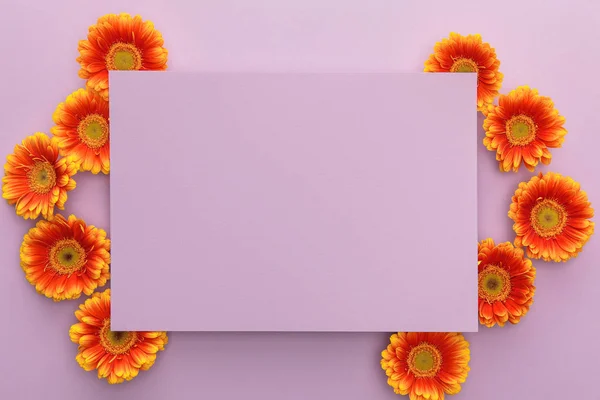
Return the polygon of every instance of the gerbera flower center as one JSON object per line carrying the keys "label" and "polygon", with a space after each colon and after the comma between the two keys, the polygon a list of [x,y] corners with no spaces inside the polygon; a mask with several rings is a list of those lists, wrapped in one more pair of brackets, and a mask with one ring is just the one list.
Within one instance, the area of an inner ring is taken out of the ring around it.
{"label": "gerbera flower center", "polygon": [[456,59],[450,69],[451,72],[470,73],[474,72],[478,72],[478,68],[477,63],[472,60],[468,58],[461,58]]}
{"label": "gerbera flower center", "polygon": [[524,146],[532,142],[535,138],[537,129],[535,123],[530,117],[523,115],[517,115],[510,118],[506,123],[506,133],[508,141],[513,145],[518,146]]}
{"label": "gerbera flower center", "polygon": [[428,343],[424,342],[412,348],[408,356],[408,367],[413,374],[418,377],[432,377],[436,375],[441,368],[442,358],[441,352],[434,346]]}
{"label": "gerbera flower center", "polygon": [[109,124],[103,116],[96,114],[90,114],[81,121],[78,126],[78,133],[81,141],[90,148],[95,149],[102,147],[108,141],[109,135]]}
{"label": "gerbera flower center", "polygon": [[142,65],[142,56],[140,51],[134,44],[118,42],[111,46],[106,56],[106,66],[108,70],[139,70]]}
{"label": "gerbera flower center", "polygon": [[85,265],[86,259],[86,253],[83,247],[79,243],[79,242],[73,239],[63,239],[56,242],[50,249],[49,263],[50,267],[60,274],[71,274],[81,269]]}
{"label": "gerbera flower center", "polygon": [[565,208],[560,204],[553,200],[549,199],[543,199],[534,206],[531,212],[531,223],[536,233],[540,236],[546,238],[555,236],[561,233],[565,226],[567,221],[567,216]]}
{"label": "gerbera flower center", "polygon": [[486,300],[489,304],[496,301],[504,301],[508,296],[511,290],[510,275],[505,269],[495,265],[487,265],[478,275],[478,287],[479,297]]}
{"label": "gerbera flower center", "polygon": [[56,183],[56,173],[52,164],[47,161],[40,162],[36,162],[32,168],[27,173],[30,188],[34,193],[43,194],[50,192],[54,187]]}
{"label": "gerbera flower center", "polygon": [[117,355],[127,353],[135,344],[138,340],[137,332],[130,332],[110,331],[110,318],[107,318],[104,322],[103,326],[100,331],[100,340],[101,344],[106,351],[114,355]]}

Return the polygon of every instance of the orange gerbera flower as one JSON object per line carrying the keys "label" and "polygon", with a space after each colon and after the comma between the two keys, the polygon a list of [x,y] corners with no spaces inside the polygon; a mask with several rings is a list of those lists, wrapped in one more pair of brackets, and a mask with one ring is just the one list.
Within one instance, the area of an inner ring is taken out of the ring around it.
{"label": "orange gerbera flower", "polygon": [[70,156],[76,162],[80,164],[80,171],[90,171],[94,174],[100,173],[109,174],[109,106],[107,101],[93,91],[83,89],[79,89],[67,97],[65,102],[59,104],[53,115],[53,119],[56,125],[52,128],[52,132],[57,140],[61,156]]}
{"label": "orange gerbera flower", "polygon": [[533,258],[559,262],[577,256],[594,232],[594,223],[590,220],[595,214],[585,192],[581,190],[580,185],[569,177],[564,177],[557,173],[549,172],[531,178],[528,182],[521,182],[513,197],[508,216],[514,221],[513,228],[516,234],[515,245],[527,247],[527,256]]}
{"label": "orange gerbera flower", "polygon": [[26,279],[35,287],[37,292],[56,301],[67,300],[79,298],[82,292],[86,295],[90,295],[98,287],[104,286],[109,278],[110,250],[110,240],[106,238],[106,231],[90,225],[72,215],[66,219],[61,215],[57,215],[52,221],[40,220],[24,237],[20,251],[21,266],[26,275]]}
{"label": "orange gerbera flower", "polygon": [[158,351],[163,351],[168,341],[167,332],[119,332],[110,330],[110,288],[101,293],[95,293],[81,305],[75,314],[79,322],[71,326],[69,333],[71,340],[79,345],[79,352],[76,357],[79,364],[86,371],[97,370],[99,380],[105,378],[111,384],[116,384],[131,380],[137,376],[140,370],[147,370],[154,364]]}
{"label": "orange gerbera flower", "polygon": [[536,271],[530,260],[525,258],[523,250],[515,247],[509,242],[502,243],[495,245],[493,239],[487,239],[478,243],[478,289],[479,297],[478,302],[480,323],[488,327],[492,327],[497,324],[502,327],[508,321],[513,324],[519,323],[521,317],[525,316],[533,302],[533,298],[535,291],[534,283]]}
{"label": "orange gerbera flower", "polygon": [[132,17],[125,12],[118,15],[112,14],[105,15],[99,18],[96,24],[91,26],[88,33],[87,40],[80,41],[78,48],[80,55],[77,59],[81,66],[79,73],[80,78],[87,79],[87,86],[100,94],[104,99],[108,101],[108,70],[166,70],[168,51],[163,47],[164,41],[160,32],[154,29],[153,23],[149,21],[143,21],[139,15]]}
{"label": "orange gerbera flower", "polygon": [[489,106],[483,125],[486,137],[483,139],[483,143],[489,151],[496,151],[496,158],[499,162],[500,170],[506,172],[512,170],[517,172],[522,161],[528,170],[533,171],[540,161],[544,164],[549,164],[551,160],[551,155],[547,148],[560,148],[567,132],[563,127],[565,120],[554,107],[552,100],[548,97],[540,96],[536,90],[523,85],[511,91],[508,95],[500,95],[498,106]]}
{"label": "orange gerbera flower", "polygon": [[497,59],[495,49],[483,41],[479,34],[463,36],[453,32],[448,37],[435,44],[433,53],[425,63],[425,72],[474,72],[478,75],[477,98],[477,111],[486,111],[487,105],[491,104],[497,95],[503,80],[503,74],[499,71],[500,61]]}
{"label": "orange gerbera flower", "polygon": [[408,333],[400,332],[391,336],[390,343],[382,353],[381,365],[388,377],[388,383],[394,390],[395,394],[409,395],[410,400],[423,400],[430,399],[443,400],[446,394],[455,394],[460,392],[461,388],[460,384],[465,382],[469,369],[468,365],[470,358],[469,344],[461,333]]}
{"label": "orange gerbera flower", "polygon": [[7,162],[4,166],[5,175],[2,180],[3,198],[7,200],[9,205],[15,205],[16,213],[26,219],[35,219],[40,215],[49,220],[53,218],[55,206],[62,211],[67,198],[67,192],[74,189],[77,185],[72,177],[77,171],[78,166],[69,158],[59,158],[59,151],[57,143],[44,134],[39,132],[25,138],[20,145],[15,146],[14,153],[7,157]]}

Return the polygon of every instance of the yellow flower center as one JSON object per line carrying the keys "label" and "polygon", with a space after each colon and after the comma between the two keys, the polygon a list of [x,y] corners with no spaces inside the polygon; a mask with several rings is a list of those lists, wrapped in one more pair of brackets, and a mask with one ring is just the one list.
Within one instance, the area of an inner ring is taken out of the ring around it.
{"label": "yellow flower center", "polygon": [[79,138],[84,144],[93,149],[97,149],[103,146],[108,141],[109,135],[109,126],[107,120],[99,114],[90,114],[80,121],[77,129],[78,129]]}
{"label": "yellow flower center", "polygon": [[442,362],[442,357],[440,351],[434,346],[428,343],[424,342],[412,348],[407,359],[409,369],[416,377],[434,377],[440,370]]}
{"label": "yellow flower center", "polygon": [[130,332],[110,331],[110,318],[107,318],[104,322],[104,324],[100,331],[100,341],[103,348],[109,353],[116,355],[127,353],[138,341],[138,337],[136,332]]}
{"label": "yellow flower center", "polygon": [[565,209],[562,205],[551,199],[543,199],[534,206],[531,212],[531,223],[535,231],[540,237],[549,238],[560,234],[566,225],[567,221],[567,214]]}
{"label": "yellow flower center", "polygon": [[479,297],[490,303],[497,301],[504,301],[508,296],[511,290],[510,275],[505,269],[495,265],[487,265],[478,275],[478,289]]}
{"label": "yellow flower center", "polygon": [[140,51],[134,44],[118,42],[112,45],[107,54],[105,59],[106,61],[106,66],[108,70],[139,70],[142,65],[142,56]]}
{"label": "yellow flower center", "polygon": [[530,117],[523,115],[518,115],[510,118],[506,123],[506,133],[508,141],[515,146],[524,146],[530,143],[535,139],[537,128],[534,122]]}
{"label": "yellow flower center", "polygon": [[44,194],[50,192],[56,184],[56,173],[53,165],[46,161],[36,162],[34,166],[29,170],[27,174],[31,191],[40,194]]}
{"label": "yellow flower center", "polygon": [[478,68],[477,63],[470,59],[466,58],[457,58],[454,62],[450,69],[450,72],[469,73],[478,72]]}
{"label": "yellow flower center", "polygon": [[86,252],[79,242],[73,239],[63,239],[56,242],[50,249],[49,263],[50,267],[56,271],[59,275],[71,274],[83,268],[86,262]]}

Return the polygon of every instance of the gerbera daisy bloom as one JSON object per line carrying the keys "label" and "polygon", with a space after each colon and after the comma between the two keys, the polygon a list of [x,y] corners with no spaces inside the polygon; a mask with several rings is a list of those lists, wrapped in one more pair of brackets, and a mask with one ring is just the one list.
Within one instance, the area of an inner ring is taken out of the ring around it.
{"label": "gerbera daisy bloom", "polygon": [[105,378],[111,384],[116,384],[131,380],[137,376],[140,370],[147,370],[154,364],[158,351],[163,351],[168,341],[167,332],[119,332],[110,330],[110,288],[101,293],[95,293],[81,305],[75,314],[79,322],[71,326],[69,333],[71,341],[79,345],[79,351],[76,357],[77,362],[84,370],[89,371],[96,369],[99,379]]}
{"label": "gerbera daisy bloom", "polygon": [[49,220],[53,218],[55,206],[62,211],[67,198],[67,192],[73,190],[76,186],[75,180],[71,177],[77,172],[78,165],[69,158],[59,158],[59,151],[57,142],[51,139],[43,133],[39,132],[25,138],[20,145],[15,146],[14,153],[7,157],[7,162],[4,166],[5,175],[2,180],[3,198],[7,200],[9,205],[15,205],[16,213],[26,219],[35,219],[40,215]]}
{"label": "gerbera daisy bloom", "polygon": [[460,72],[477,73],[478,78],[477,93],[477,110],[482,111],[486,109],[487,105],[491,104],[497,95],[503,80],[503,74],[499,71],[500,61],[497,59],[495,49],[483,41],[479,34],[463,36],[453,32],[448,37],[435,44],[433,53],[425,63],[424,72]]}
{"label": "gerbera daisy bloom", "polygon": [[533,171],[540,161],[544,164],[549,164],[551,160],[551,154],[547,148],[560,148],[567,132],[563,127],[565,120],[554,107],[552,100],[548,97],[540,96],[536,90],[523,85],[511,91],[508,95],[500,95],[498,106],[489,106],[483,125],[486,137],[483,139],[483,143],[489,151],[496,151],[496,157],[501,171],[506,172],[512,170],[516,172],[522,162],[528,170]]}
{"label": "gerbera daisy bloom", "polygon": [[66,219],[61,215],[56,215],[52,221],[40,220],[24,237],[20,250],[20,262],[28,281],[35,286],[37,292],[56,301],[67,300],[79,298],[82,292],[86,295],[90,295],[98,287],[104,286],[109,278],[110,250],[110,240],[106,238],[106,231],[90,225],[72,215]]}
{"label": "gerbera daisy bloom", "polygon": [[382,353],[381,367],[385,370],[388,377],[388,383],[394,390],[395,394],[409,395],[410,400],[444,399],[445,394],[451,395],[461,391],[461,383],[465,382],[469,369],[468,365],[470,358],[469,344],[461,333],[408,333],[400,332],[391,336],[390,343]]}
{"label": "gerbera daisy bloom", "polygon": [[79,89],[67,97],[65,102],[59,104],[53,115],[53,119],[56,126],[52,127],[52,132],[58,143],[60,154],[64,156],[70,156],[75,162],[80,163],[80,171],[90,171],[94,174],[100,173],[109,174],[109,105],[101,96],[90,90]]}
{"label": "gerbera daisy bloom", "polygon": [[132,17],[126,13],[120,14],[108,14],[99,18],[96,24],[91,26],[88,33],[87,40],[80,40],[78,48],[80,55],[76,60],[81,66],[79,76],[87,81],[87,87],[96,91],[106,100],[108,99],[108,70],[165,70],[167,66],[167,50],[163,47],[164,41],[160,32],[154,29],[153,23],[149,21],[143,21],[139,15]]}
{"label": "gerbera daisy bloom", "polygon": [[594,211],[585,192],[581,190],[580,185],[570,177],[564,177],[558,173],[548,172],[531,178],[528,182],[521,182],[513,195],[508,216],[514,221],[513,228],[516,234],[515,245],[519,247],[524,246],[527,250],[527,255],[532,258],[558,262],[567,260],[577,256],[594,232],[594,222],[589,220],[594,216]]}
{"label": "gerbera daisy bloom", "polygon": [[536,271],[530,260],[525,258],[523,250],[515,247],[509,242],[502,243],[495,245],[493,239],[487,239],[478,243],[478,295],[479,317],[480,323],[488,327],[492,327],[497,324],[503,327],[507,321],[514,324],[518,323],[523,316],[528,312],[533,300],[535,289],[534,283]]}

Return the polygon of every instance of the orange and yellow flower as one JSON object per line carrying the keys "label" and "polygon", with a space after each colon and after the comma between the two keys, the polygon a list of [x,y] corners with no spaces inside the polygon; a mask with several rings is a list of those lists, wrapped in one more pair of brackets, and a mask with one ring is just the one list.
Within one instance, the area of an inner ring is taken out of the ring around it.
{"label": "orange and yellow flower", "polygon": [[80,55],[76,60],[80,65],[79,76],[87,81],[87,87],[99,93],[104,99],[108,101],[108,70],[166,70],[168,51],[163,47],[164,41],[160,32],[155,29],[153,23],[149,21],[143,21],[139,14],[133,17],[125,12],[120,14],[108,14],[100,17],[95,25],[90,26],[87,39],[79,42],[78,50]]}
{"label": "orange and yellow flower", "polygon": [[56,301],[76,299],[83,293],[90,296],[96,288],[104,286],[109,278],[110,250],[110,240],[106,238],[106,232],[92,225],[88,225],[82,220],[72,215],[66,219],[58,213],[52,221],[40,220],[24,237],[20,250],[20,258],[21,266],[26,275],[26,279],[35,287],[37,292]]}
{"label": "orange and yellow flower", "polygon": [[513,195],[508,216],[514,221],[513,228],[516,234],[515,245],[519,247],[524,246],[527,250],[527,255],[532,258],[558,262],[567,260],[578,255],[593,233],[595,224],[590,220],[594,215],[594,211],[585,192],[581,190],[580,184],[572,179],[553,172],[548,172],[531,178],[528,182],[521,182]]}
{"label": "orange and yellow flower", "polygon": [[155,362],[158,351],[163,351],[168,342],[167,332],[119,332],[110,330],[110,288],[101,293],[95,293],[81,305],[75,314],[79,322],[71,326],[69,333],[71,341],[79,345],[79,350],[76,359],[80,366],[87,371],[97,370],[98,379],[106,379],[111,384],[116,384],[131,380],[137,376],[140,370],[148,370]]}
{"label": "orange and yellow flower", "polygon": [[561,147],[567,133],[564,127],[565,119],[554,107],[553,101],[548,97],[539,95],[538,91],[527,86],[521,86],[511,91],[508,95],[500,95],[498,106],[489,106],[483,125],[485,132],[483,143],[489,151],[495,151],[500,170],[504,172],[512,170],[517,172],[522,162],[529,171],[533,171],[540,161],[547,166],[551,161],[551,154],[548,149]]}
{"label": "orange and yellow flower", "polygon": [[15,146],[14,153],[7,157],[7,162],[4,166],[5,175],[2,180],[3,198],[7,200],[9,205],[15,205],[16,213],[26,219],[35,219],[40,215],[49,220],[54,217],[54,206],[63,211],[67,196],[67,192],[72,190],[77,186],[72,176],[76,174],[78,165],[69,158],[59,158],[59,151],[57,142],[46,135],[39,132],[25,138],[20,145]]}
{"label": "orange and yellow flower", "polygon": [[459,393],[461,389],[461,384],[465,382],[469,370],[470,353],[469,344],[461,333],[408,333],[400,332],[391,336],[390,343],[382,353],[381,367],[386,371],[388,382],[396,394],[409,395],[410,400],[424,400],[429,399],[443,400],[444,396]]}
{"label": "orange and yellow flower", "polygon": [[80,171],[90,171],[94,174],[100,173],[109,174],[109,105],[101,96],[91,90],[79,89],[67,97],[66,101],[59,104],[53,115],[53,120],[56,125],[52,128],[52,132],[58,143],[60,154],[64,156],[69,156],[80,165]]}
{"label": "orange and yellow flower", "polygon": [[477,111],[485,111],[499,93],[503,79],[503,74],[499,71],[500,61],[497,59],[495,49],[483,41],[479,34],[463,36],[453,32],[448,37],[435,44],[433,53],[425,63],[424,72],[458,72],[477,73],[478,78],[477,93]]}
{"label": "orange and yellow flower", "polygon": [[523,250],[515,247],[509,242],[502,243],[495,245],[493,239],[487,239],[478,243],[478,303],[480,323],[490,328],[495,325],[504,326],[507,321],[516,325],[522,317],[526,315],[532,305],[535,292],[534,280],[536,275],[536,271],[530,260],[525,258]]}

